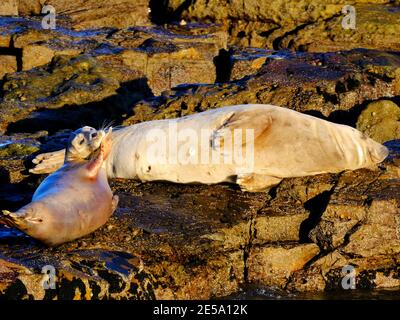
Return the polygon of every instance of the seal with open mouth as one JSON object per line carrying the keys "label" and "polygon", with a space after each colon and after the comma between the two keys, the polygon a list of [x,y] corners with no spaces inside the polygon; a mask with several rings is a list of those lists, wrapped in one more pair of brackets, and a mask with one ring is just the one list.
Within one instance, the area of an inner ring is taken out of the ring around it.
{"label": "seal with open mouth", "polygon": [[103,130],[98,131],[89,127],[84,127],[74,132],[71,136],[65,154],[64,164],[55,172],[45,178],[33,195],[32,202],[15,212],[4,211],[0,218],[0,222],[8,226],[17,228],[27,234],[49,246],[55,246],[84,236],[94,231],[105,224],[117,207],[118,197],[113,195],[107,180],[106,170],[104,165],[111,149],[111,137],[112,129],[110,128],[107,133]]}

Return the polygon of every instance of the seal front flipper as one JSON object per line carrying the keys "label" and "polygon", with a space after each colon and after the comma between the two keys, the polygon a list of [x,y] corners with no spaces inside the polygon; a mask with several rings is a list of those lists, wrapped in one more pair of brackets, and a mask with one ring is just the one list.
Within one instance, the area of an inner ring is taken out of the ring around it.
{"label": "seal front flipper", "polygon": [[[232,139],[232,144],[245,146],[249,138],[253,138],[253,143],[255,144],[257,139],[268,133],[273,121],[271,113],[269,111],[262,109],[246,109],[242,110],[236,111],[228,115],[222,120],[222,124],[213,131],[210,138],[210,144],[213,149],[220,147],[222,149],[229,139]],[[236,141],[237,137],[240,137],[241,141]],[[235,130],[238,135],[236,136]],[[249,136],[248,133],[252,133]]]}
{"label": "seal front flipper", "polygon": [[240,186],[241,190],[251,192],[261,192],[265,191],[271,187],[280,183],[282,179],[276,177],[265,175],[251,173],[247,174],[238,174],[237,176],[236,183]]}
{"label": "seal front flipper", "polygon": [[65,158],[66,149],[62,149],[62,150],[46,153],[40,154],[35,157],[32,161],[35,165],[35,167],[29,170],[30,173],[37,174],[42,174],[51,173],[55,171],[61,167],[63,165]]}
{"label": "seal front flipper", "polygon": [[119,201],[119,197],[117,195],[113,195],[112,200],[112,212],[114,212],[117,208]]}

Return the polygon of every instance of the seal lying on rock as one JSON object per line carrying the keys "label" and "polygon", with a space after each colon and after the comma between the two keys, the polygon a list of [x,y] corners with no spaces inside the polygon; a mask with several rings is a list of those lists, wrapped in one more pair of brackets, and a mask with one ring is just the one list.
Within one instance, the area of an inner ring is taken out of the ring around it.
{"label": "seal lying on rock", "polygon": [[[242,189],[249,191],[260,191],[278,183],[284,178],[337,172],[372,166],[383,161],[388,154],[388,149],[352,127],[333,123],[285,108],[271,105],[239,105],[216,109],[176,119],[150,121],[130,126],[114,131],[112,135],[113,147],[106,164],[107,175],[111,178],[134,178],[142,181],[163,180],[181,183],[200,183],[211,184],[223,182],[237,182]],[[37,173],[47,172],[58,166],[64,154],[62,150],[58,152],[40,155],[33,161],[38,165],[30,172]],[[251,157],[234,158],[236,153],[245,154]]]}
{"label": "seal lying on rock", "polygon": [[[34,194],[32,202],[14,213],[4,210],[0,218],[0,222],[18,229],[50,246],[58,245],[86,235],[101,227],[109,218],[117,207],[118,197],[113,195],[108,183],[104,162],[107,158],[111,149],[111,129],[106,133],[102,130],[97,131],[89,127],[85,127],[74,132],[69,140],[64,164],[55,172],[44,179]],[[91,156],[91,160],[84,160]]]}

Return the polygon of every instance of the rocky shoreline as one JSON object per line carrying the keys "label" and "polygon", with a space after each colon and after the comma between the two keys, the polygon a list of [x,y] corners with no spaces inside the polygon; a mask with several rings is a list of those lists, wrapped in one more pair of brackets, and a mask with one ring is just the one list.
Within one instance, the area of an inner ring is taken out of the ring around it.
{"label": "rocky shoreline", "polygon": [[[91,235],[56,248],[46,248],[19,232],[0,226],[0,299],[204,299],[239,296],[255,287],[285,293],[318,293],[342,290],[343,266],[355,266],[357,289],[389,289],[396,293],[400,288],[400,43],[399,37],[400,1],[283,1],[261,2],[248,0],[211,2],[174,0],[161,2],[125,0],[91,1],[47,1],[5,0],[0,6],[0,209],[14,210],[27,203],[44,176],[29,174],[34,155],[63,148],[70,131],[83,125],[100,126],[113,119],[115,125],[127,125],[154,119],[174,118],[222,106],[250,103],[270,103],[355,127],[390,148],[390,156],[378,168],[284,180],[266,193],[246,193],[231,185],[202,186],[111,180],[112,189],[120,198],[119,208],[107,224]],[[57,10],[57,29],[42,29],[40,12],[43,5],[53,5]],[[357,11],[357,30],[342,30],[343,5],[354,5]],[[42,268],[47,265],[55,266],[56,290],[44,290]]]}

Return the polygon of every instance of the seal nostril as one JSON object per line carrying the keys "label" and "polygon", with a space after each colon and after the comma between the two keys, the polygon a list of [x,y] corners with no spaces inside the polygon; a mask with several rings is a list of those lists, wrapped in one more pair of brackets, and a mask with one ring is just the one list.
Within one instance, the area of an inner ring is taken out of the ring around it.
{"label": "seal nostril", "polygon": [[94,138],[97,136],[97,132],[93,133],[92,132],[91,137]]}

